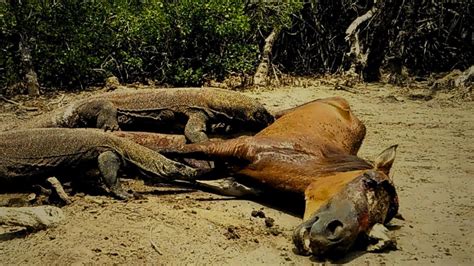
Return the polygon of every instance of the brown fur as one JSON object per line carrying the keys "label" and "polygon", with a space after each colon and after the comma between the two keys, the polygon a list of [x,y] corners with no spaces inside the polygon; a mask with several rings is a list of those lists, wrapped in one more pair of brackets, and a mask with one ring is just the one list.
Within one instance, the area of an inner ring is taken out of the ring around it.
{"label": "brown fur", "polygon": [[188,153],[197,153],[214,157],[226,157],[245,160],[250,163],[238,172],[280,190],[303,193],[310,183],[319,178],[339,172],[362,169],[368,169],[372,167],[369,163],[355,156],[365,135],[365,126],[352,113],[347,102],[343,99],[337,97],[314,101],[296,108],[278,119],[271,125],[252,137],[246,137],[220,142],[210,142],[185,146],[181,152]]}

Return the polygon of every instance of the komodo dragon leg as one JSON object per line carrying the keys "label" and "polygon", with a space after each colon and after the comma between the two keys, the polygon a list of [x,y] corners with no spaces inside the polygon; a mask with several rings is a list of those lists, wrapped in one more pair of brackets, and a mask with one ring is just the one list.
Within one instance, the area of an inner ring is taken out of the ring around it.
{"label": "komodo dragon leg", "polygon": [[[207,127],[207,122],[208,118],[207,115],[202,112],[195,111],[188,114],[189,116],[186,126],[185,125],[184,133],[187,139],[192,143],[198,143],[203,142],[208,140],[208,137],[206,133]],[[208,161],[207,163],[210,168],[215,168],[214,162]]]}
{"label": "komodo dragon leg", "polygon": [[[83,122],[85,122],[87,126],[92,127],[93,126],[102,129],[106,131],[109,130],[111,131],[120,130],[117,117],[117,109],[112,102],[105,100],[94,100],[81,105],[77,107],[77,112]],[[94,125],[87,125],[89,122],[94,123]]]}
{"label": "komodo dragon leg", "polygon": [[198,143],[203,142],[208,140],[208,138],[206,134],[206,126],[208,118],[207,115],[202,112],[196,111],[188,113],[188,120],[184,130],[184,133],[187,139],[192,143]]}
{"label": "komodo dragon leg", "polygon": [[55,177],[49,177],[46,181],[49,183],[56,193],[57,195],[66,205],[71,204],[71,201],[65,191],[59,180]]}
{"label": "komodo dragon leg", "polygon": [[109,189],[111,194],[119,199],[123,200],[128,199],[132,197],[132,195],[124,191],[120,184],[117,174],[121,166],[121,160],[119,156],[115,153],[111,151],[107,151],[102,153],[98,157],[98,167],[100,172],[102,176],[102,180]]}

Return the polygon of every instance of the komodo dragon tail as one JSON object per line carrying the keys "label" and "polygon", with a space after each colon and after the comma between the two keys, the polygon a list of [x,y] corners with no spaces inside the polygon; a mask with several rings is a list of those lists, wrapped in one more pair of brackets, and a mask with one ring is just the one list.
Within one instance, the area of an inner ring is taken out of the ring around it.
{"label": "komodo dragon tail", "polygon": [[199,170],[194,169],[183,164],[169,159],[159,153],[140,145],[128,140],[114,137],[119,148],[120,146],[120,152],[125,160],[139,168],[143,172],[149,176],[167,178],[186,180],[194,180],[201,174]]}

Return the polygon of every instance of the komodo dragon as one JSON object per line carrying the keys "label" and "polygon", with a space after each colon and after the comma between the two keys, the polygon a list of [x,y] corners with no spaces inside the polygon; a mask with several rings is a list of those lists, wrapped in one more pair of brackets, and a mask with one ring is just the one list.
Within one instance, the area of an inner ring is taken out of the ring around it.
{"label": "komodo dragon", "polygon": [[46,128],[41,129],[17,130],[0,133],[0,188],[15,185],[22,185],[40,182],[51,176],[73,176],[77,174],[84,174],[98,169],[100,177],[112,195],[120,199],[128,199],[131,195],[122,189],[116,173],[125,166],[133,166],[141,173],[150,177],[171,178],[186,180],[191,180],[198,175],[198,171],[185,165],[168,159],[158,153],[126,139],[113,136],[95,129]]}
{"label": "komodo dragon", "polygon": [[75,102],[52,113],[46,114],[25,125],[26,128],[58,127],[95,127],[107,130],[118,130],[149,131],[167,133],[184,133],[188,140],[193,143],[208,140],[207,134],[214,129],[225,129],[225,133],[250,131],[257,132],[272,123],[274,118],[263,106],[255,100],[240,93],[222,89],[210,88],[181,88],[179,89],[150,89],[131,92],[115,92],[103,94]]}

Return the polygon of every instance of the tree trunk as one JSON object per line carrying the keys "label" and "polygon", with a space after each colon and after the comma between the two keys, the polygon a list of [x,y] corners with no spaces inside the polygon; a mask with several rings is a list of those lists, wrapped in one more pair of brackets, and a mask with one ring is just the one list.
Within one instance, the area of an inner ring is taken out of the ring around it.
{"label": "tree trunk", "polygon": [[373,7],[363,15],[356,18],[349,26],[346,31],[346,35],[345,40],[350,44],[350,50],[347,54],[351,63],[350,69],[347,71],[349,75],[358,75],[367,64],[367,55],[364,50],[361,42],[359,36],[360,31],[359,26],[367,21],[373,17],[374,13],[376,13],[378,9],[376,5],[376,1],[374,1]]}
{"label": "tree trunk", "polygon": [[472,86],[472,84],[474,80],[474,65],[473,65],[470,67],[460,74],[460,75],[454,82],[456,87],[467,87]]}
{"label": "tree trunk", "polygon": [[[395,18],[399,9],[402,4],[402,0],[394,0],[392,1],[374,1],[373,7],[365,14],[355,19],[351,24],[346,31],[346,40],[349,42],[351,49],[349,54],[352,62],[351,70],[362,74],[364,81],[371,82],[380,80],[380,67],[384,58],[389,42],[389,37],[388,32],[392,22]],[[360,31],[359,26],[370,19],[370,25],[367,29],[366,39],[362,41],[359,37]]]}
{"label": "tree trunk", "polygon": [[374,29],[371,35],[369,35],[368,49],[367,64],[363,70],[363,75],[364,81],[370,82],[373,81],[378,81],[380,78],[380,67],[385,56],[385,52],[389,44],[389,36],[388,32],[391,26],[392,22],[396,17],[398,11],[402,4],[402,0],[394,0],[390,1],[382,1],[380,5],[380,11],[378,15],[373,21]]}
{"label": "tree trunk", "polygon": [[28,41],[24,40],[28,37],[21,36],[20,41],[19,48],[20,56],[24,73],[24,80],[29,96],[40,96],[40,86],[37,77],[37,75],[34,69],[32,60],[31,51],[28,44]]}
{"label": "tree trunk", "polygon": [[30,43],[31,39],[29,38],[28,33],[27,19],[22,11],[26,4],[16,0],[10,0],[9,3],[11,7],[15,17],[17,25],[16,26],[16,40],[19,53],[23,77],[26,87],[30,96],[40,96],[40,88],[38,80],[37,75],[34,69],[32,60]]}
{"label": "tree trunk", "polygon": [[259,86],[263,86],[267,85],[268,81],[268,78],[269,70],[271,66],[271,55],[273,47],[273,45],[279,34],[280,30],[278,29],[273,29],[273,30],[268,36],[265,40],[265,44],[263,48],[261,61],[260,61],[253,79],[253,84]]}

